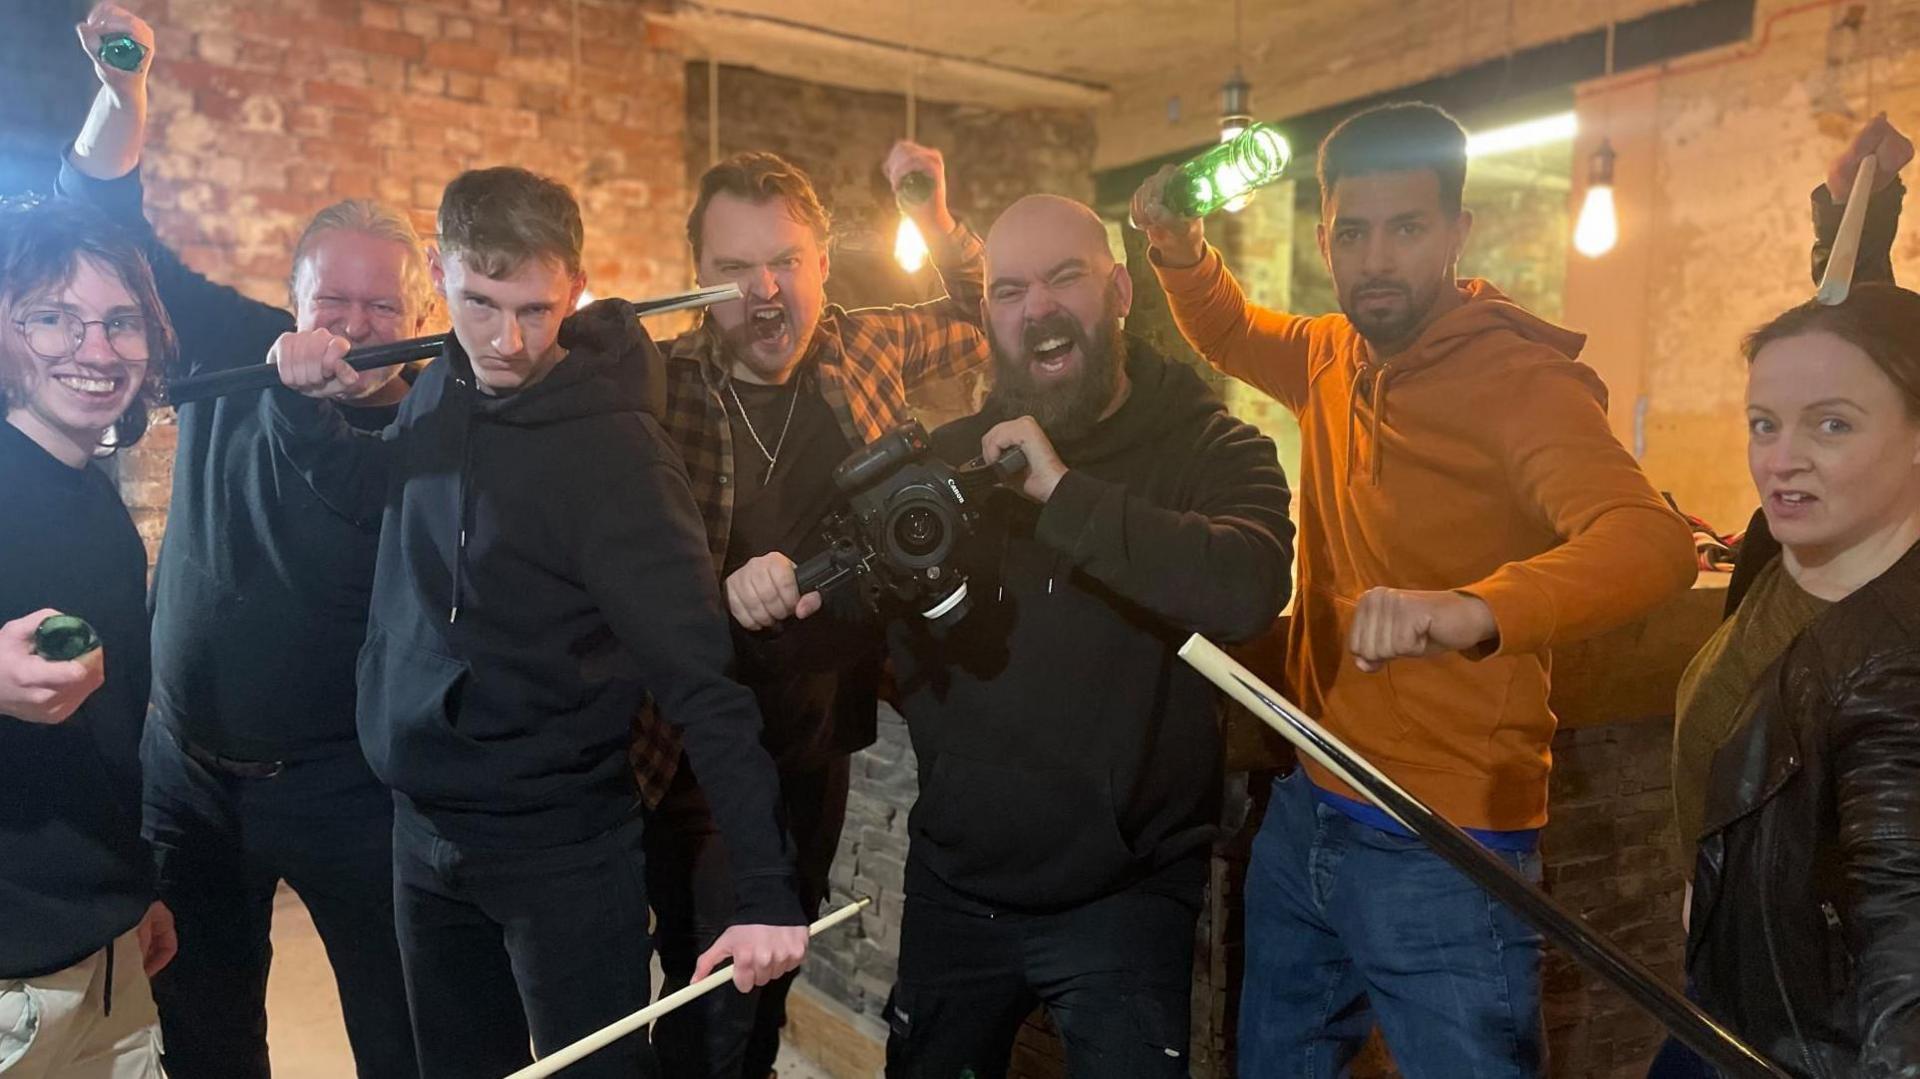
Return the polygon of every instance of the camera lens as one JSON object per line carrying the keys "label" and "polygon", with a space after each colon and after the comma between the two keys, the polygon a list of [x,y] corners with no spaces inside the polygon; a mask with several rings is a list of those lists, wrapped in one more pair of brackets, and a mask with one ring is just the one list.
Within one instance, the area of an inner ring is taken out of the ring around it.
{"label": "camera lens", "polygon": [[945,538],[945,526],[939,515],[926,505],[915,505],[909,507],[895,518],[893,532],[895,542],[903,552],[913,557],[924,557],[938,548]]}

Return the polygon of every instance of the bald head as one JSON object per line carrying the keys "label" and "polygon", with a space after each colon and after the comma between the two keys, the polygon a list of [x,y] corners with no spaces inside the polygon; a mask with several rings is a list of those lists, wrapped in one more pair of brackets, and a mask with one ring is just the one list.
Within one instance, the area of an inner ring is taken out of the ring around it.
{"label": "bald head", "polygon": [[1047,259],[1082,258],[1093,264],[1103,260],[1103,268],[1114,263],[1104,224],[1091,208],[1080,202],[1056,195],[1036,194],[1021,198],[1006,209],[990,229],[986,245],[990,277],[996,261],[1023,263],[1031,258]]}
{"label": "bald head", "polygon": [[1115,262],[1102,220],[1085,204],[1053,195],[1032,195],[1015,202],[996,220],[987,239],[985,316],[996,361],[994,394],[1006,408],[1034,416],[1055,440],[1086,430],[1105,416],[1124,394],[1124,345],[1118,330],[1131,305],[1132,282],[1125,268]]}

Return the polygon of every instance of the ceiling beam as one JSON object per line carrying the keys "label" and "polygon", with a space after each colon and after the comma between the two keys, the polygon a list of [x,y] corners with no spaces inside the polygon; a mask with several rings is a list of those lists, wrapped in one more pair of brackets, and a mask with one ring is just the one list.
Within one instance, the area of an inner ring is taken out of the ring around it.
{"label": "ceiling beam", "polygon": [[1105,105],[1113,95],[1103,86],[956,55],[912,49],[894,43],[839,32],[791,20],[685,2],[674,11],[646,13],[647,21],[670,29],[690,43],[689,58],[703,55],[716,62],[754,68],[768,73],[853,89],[904,94],[911,74],[917,95],[928,99],[986,105],[999,108],[1048,107],[1091,109]]}

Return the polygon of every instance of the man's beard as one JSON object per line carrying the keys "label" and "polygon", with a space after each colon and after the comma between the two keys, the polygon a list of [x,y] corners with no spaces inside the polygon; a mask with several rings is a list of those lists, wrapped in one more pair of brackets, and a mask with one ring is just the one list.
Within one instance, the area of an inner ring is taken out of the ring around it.
{"label": "man's beard", "polygon": [[1359,312],[1361,304],[1345,295],[1341,297],[1341,308],[1355,329],[1374,348],[1388,348],[1408,344],[1421,327],[1440,296],[1440,285],[1438,281],[1422,292],[1417,292],[1405,281],[1388,279],[1361,283],[1355,286],[1351,295],[1364,291],[1394,291],[1404,297],[1403,309],[1397,314],[1388,316],[1367,316]]}
{"label": "man's beard", "polygon": [[[1008,419],[1031,414],[1051,440],[1059,442],[1082,438],[1098,424],[1115,396],[1128,352],[1112,295],[1091,334],[1063,310],[1024,327],[1019,353],[1009,354],[996,334],[988,332],[995,363],[995,379],[987,404]],[[1080,370],[1061,380],[1043,384],[1035,379],[1031,369],[1033,346],[1057,336],[1069,338],[1081,354]]]}

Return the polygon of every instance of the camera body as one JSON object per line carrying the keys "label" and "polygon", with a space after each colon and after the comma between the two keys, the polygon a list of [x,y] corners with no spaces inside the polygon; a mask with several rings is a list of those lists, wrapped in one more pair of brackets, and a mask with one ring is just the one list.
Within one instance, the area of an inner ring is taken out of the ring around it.
{"label": "camera body", "polygon": [[858,585],[863,602],[874,611],[888,598],[910,607],[938,625],[955,623],[970,610],[966,577],[954,564],[954,554],[977,524],[979,499],[992,487],[1026,469],[1025,456],[1016,448],[991,465],[978,460],[956,469],[931,454],[928,433],[919,422],[909,420],[847,457],[835,470],[834,481],[848,505],[827,518],[824,527],[828,548],[796,568],[800,593],[831,590],[850,582]]}

